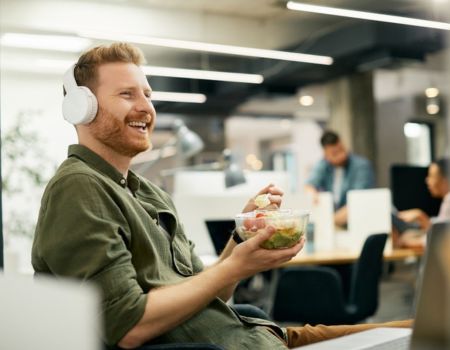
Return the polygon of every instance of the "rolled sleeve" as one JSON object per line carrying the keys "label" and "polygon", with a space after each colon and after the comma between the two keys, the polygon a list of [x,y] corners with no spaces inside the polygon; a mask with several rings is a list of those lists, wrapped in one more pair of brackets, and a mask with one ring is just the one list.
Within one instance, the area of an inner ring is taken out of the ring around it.
{"label": "rolled sleeve", "polygon": [[[105,340],[108,345],[114,345],[137,323],[144,313],[146,302],[146,296],[136,280],[136,274],[127,245],[130,239],[128,226],[118,206],[111,195],[93,178],[85,174],[72,174],[61,178],[53,184],[42,204],[40,219],[37,226],[35,243],[38,254],[32,259],[43,261],[51,273],[57,276],[64,276],[93,281],[99,288],[102,294],[102,311],[104,320]],[[33,265],[38,264],[38,261],[33,261]]]}
{"label": "rolled sleeve", "polygon": [[102,309],[103,317],[105,324],[105,332],[104,337],[107,345],[114,345],[120,341],[125,335],[144,315],[147,297],[142,291],[135,281],[135,270],[127,266],[119,266],[103,271],[92,279],[101,288],[103,296]]}

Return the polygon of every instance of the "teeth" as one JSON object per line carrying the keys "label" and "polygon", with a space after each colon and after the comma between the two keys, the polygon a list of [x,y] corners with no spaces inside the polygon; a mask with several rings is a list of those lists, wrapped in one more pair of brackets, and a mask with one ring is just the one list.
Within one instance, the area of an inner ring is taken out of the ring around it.
{"label": "teeth", "polygon": [[144,128],[146,127],[146,123],[145,122],[141,122],[133,121],[134,122],[129,122],[128,125],[134,127],[140,127]]}

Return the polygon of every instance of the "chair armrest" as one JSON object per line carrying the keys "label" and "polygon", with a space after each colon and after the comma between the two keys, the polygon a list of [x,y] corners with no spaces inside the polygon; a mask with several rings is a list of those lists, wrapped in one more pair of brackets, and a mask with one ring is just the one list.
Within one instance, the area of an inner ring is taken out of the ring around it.
{"label": "chair armrest", "polygon": [[224,349],[220,347],[212,344],[190,343],[176,343],[172,344],[150,345],[144,345],[134,350],[185,350],[189,349],[202,350],[222,350]]}
{"label": "chair armrest", "polygon": [[250,304],[236,304],[231,306],[239,315],[247,317],[259,318],[261,319],[270,320],[270,318],[268,314],[258,307]]}

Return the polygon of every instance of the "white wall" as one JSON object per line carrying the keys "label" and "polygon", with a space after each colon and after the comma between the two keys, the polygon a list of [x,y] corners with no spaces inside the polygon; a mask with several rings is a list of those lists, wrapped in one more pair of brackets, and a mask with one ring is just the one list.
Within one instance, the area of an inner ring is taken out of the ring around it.
{"label": "white wall", "polygon": [[44,141],[46,150],[48,155],[58,163],[67,157],[67,145],[76,142],[76,135],[74,127],[63,120],[61,111],[62,95],[62,80],[60,76],[6,72],[2,71],[1,78],[1,111],[2,133],[13,125],[18,114],[22,112],[33,111],[40,117],[32,121],[34,129]]}
{"label": "white wall", "polygon": [[[74,128],[62,119],[61,111],[62,87],[59,77],[5,72],[1,73],[1,110],[2,136],[15,124],[19,114],[26,113],[31,117],[27,130],[34,131],[41,141],[31,152],[33,159],[26,155],[21,158],[17,165],[27,165],[33,167],[46,177],[50,177],[59,163],[66,158],[68,145],[76,142],[76,134]],[[3,204],[6,268],[17,269],[23,271],[30,271],[30,250],[29,241],[33,232],[27,232],[27,237],[13,237],[8,234],[8,220],[17,219],[19,214],[27,223],[27,227],[31,224],[36,222],[43,188],[34,186],[30,183],[23,183],[21,192],[14,194],[3,193]],[[3,154],[2,172],[7,171],[11,169]],[[38,147],[41,151],[42,155],[37,160],[33,153]],[[3,173],[3,179],[9,174]],[[21,256],[16,256],[18,251]]]}

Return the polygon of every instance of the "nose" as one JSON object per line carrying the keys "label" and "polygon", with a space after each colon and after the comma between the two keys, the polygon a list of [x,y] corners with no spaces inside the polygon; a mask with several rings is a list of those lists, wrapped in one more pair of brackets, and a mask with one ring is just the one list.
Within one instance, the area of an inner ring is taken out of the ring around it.
{"label": "nose", "polygon": [[156,112],[152,102],[151,101],[145,94],[141,94],[136,104],[136,109],[137,111],[142,113],[149,114],[152,118],[155,116]]}

